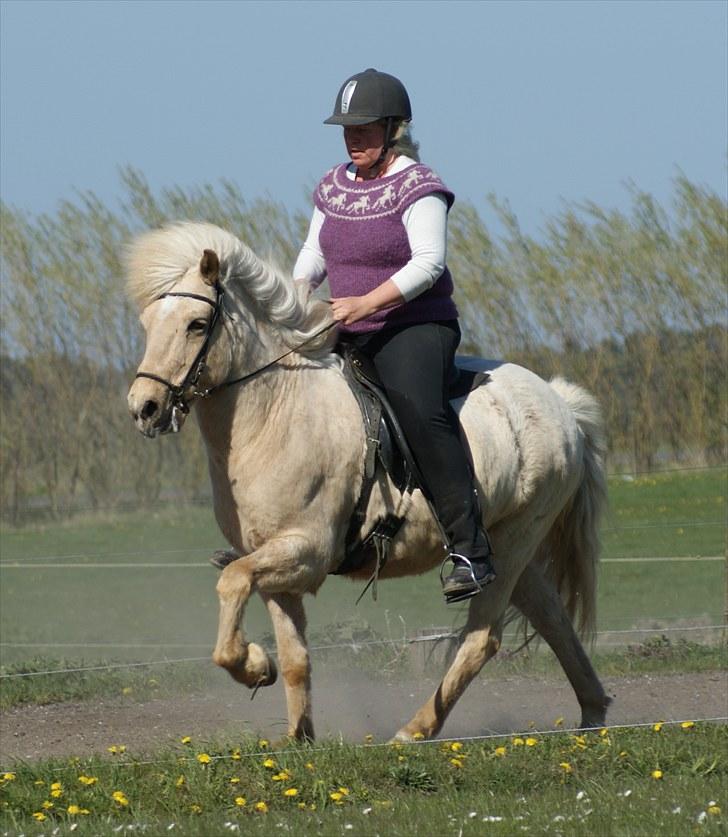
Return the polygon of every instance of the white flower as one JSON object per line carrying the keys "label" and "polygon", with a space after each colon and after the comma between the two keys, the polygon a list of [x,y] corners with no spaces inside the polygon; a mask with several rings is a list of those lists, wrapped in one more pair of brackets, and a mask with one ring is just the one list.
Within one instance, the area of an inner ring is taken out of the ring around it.
{"label": "white flower", "polygon": [[619,795],[625,798],[629,797],[632,793],[632,789],[628,789],[617,795]]}
{"label": "white flower", "polygon": [[680,814],[681,812],[681,806],[678,806],[672,809],[672,814]]}
{"label": "white flower", "polygon": [[707,817],[707,811],[703,811],[698,815],[697,820],[698,824],[702,824],[706,821]]}
{"label": "white flower", "polygon": [[503,821],[503,817],[499,816],[495,816],[489,815],[482,818],[483,823],[484,822],[499,822]]}
{"label": "white flower", "polygon": [[576,800],[579,801],[583,800],[586,796],[586,792],[582,790],[580,790],[576,795]]}
{"label": "white flower", "polygon": [[373,810],[372,807],[368,807],[364,809],[363,808],[362,814],[367,815]]}
{"label": "white flower", "polygon": [[565,821],[565,817],[562,815],[557,815],[553,818],[553,822],[560,822]]}
{"label": "white flower", "polygon": [[469,818],[474,818],[477,816],[477,812],[473,811],[468,814]]}

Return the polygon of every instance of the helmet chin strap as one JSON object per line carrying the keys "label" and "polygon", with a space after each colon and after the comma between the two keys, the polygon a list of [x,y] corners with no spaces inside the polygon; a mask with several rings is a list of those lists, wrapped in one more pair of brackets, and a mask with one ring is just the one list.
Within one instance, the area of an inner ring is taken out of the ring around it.
{"label": "helmet chin strap", "polygon": [[383,164],[390,149],[394,144],[392,137],[394,122],[394,117],[387,117],[385,129],[384,141],[381,153],[376,161],[369,167],[368,171],[372,172]]}

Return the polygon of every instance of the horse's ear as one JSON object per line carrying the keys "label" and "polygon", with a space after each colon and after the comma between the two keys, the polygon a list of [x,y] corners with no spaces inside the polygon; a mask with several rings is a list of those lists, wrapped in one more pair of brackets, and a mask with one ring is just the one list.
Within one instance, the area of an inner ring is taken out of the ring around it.
{"label": "horse's ear", "polygon": [[215,285],[219,277],[220,265],[218,256],[213,250],[205,249],[200,264],[200,272],[205,282],[211,286]]}

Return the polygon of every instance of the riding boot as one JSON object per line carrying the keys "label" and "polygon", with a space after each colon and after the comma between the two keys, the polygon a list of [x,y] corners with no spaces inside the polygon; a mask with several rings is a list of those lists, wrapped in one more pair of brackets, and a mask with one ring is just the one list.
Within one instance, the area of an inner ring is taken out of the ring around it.
{"label": "riding boot", "polygon": [[469,551],[469,555],[453,549],[446,560],[453,561],[453,571],[443,579],[441,567],[441,579],[447,604],[463,601],[479,594],[485,587],[496,579],[496,573],[491,560],[492,550],[488,536],[484,529],[478,527],[476,542]]}

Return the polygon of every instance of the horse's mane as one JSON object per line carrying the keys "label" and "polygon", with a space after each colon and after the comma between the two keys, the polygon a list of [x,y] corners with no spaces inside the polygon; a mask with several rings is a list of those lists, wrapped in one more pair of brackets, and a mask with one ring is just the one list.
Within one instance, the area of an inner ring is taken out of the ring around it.
{"label": "horse's mane", "polygon": [[213,224],[192,222],[177,222],[142,234],[129,245],[126,255],[128,292],[140,311],[164,293],[169,292],[190,269],[198,266],[205,249],[215,250],[220,262],[220,282],[236,296],[242,293],[248,302],[255,306],[263,317],[276,326],[280,337],[290,348],[299,348],[303,354],[318,353],[331,347],[335,339],[335,329],[330,329],[319,336],[313,336],[332,321],[329,306],[314,298],[308,298],[305,289],[298,287],[276,267],[259,259],[251,249],[232,234]]}

